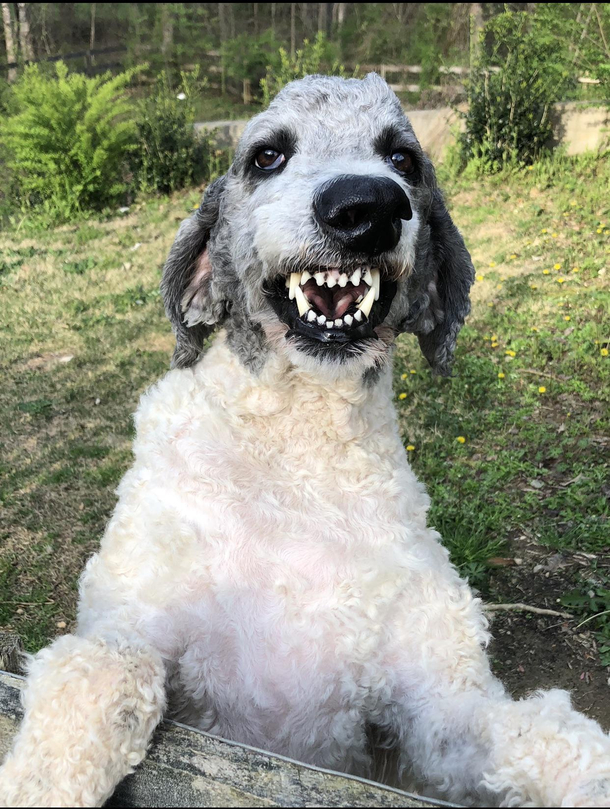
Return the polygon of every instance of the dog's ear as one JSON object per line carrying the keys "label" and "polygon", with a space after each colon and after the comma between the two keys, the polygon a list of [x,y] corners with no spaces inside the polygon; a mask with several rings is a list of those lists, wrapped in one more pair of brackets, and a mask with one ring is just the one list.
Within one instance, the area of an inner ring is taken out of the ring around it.
{"label": "dog's ear", "polygon": [[442,194],[436,185],[433,169],[429,165],[431,194],[426,221],[422,226],[422,231],[415,268],[409,280],[408,294],[410,303],[408,316],[403,323],[403,330],[417,334],[422,352],[435,372],[449,377],[458,334],[470,309],[469,291],[474,279],[474,270],[470,255],[458,230],[448,213]]}
{"label": "dog's ear", "polygon": [[170,367],[187,367],[196,362],[202,350],[204,341],[218,324],[223,321],[227,313],[227,304],[214,277],[207,247],[211,232],[219,219],[222,197],[226,181],[226,177],[221,177],[209,186],[197,211],[181,224],[164,267],[161,288],[165,309],[176,338],[176,346]]}

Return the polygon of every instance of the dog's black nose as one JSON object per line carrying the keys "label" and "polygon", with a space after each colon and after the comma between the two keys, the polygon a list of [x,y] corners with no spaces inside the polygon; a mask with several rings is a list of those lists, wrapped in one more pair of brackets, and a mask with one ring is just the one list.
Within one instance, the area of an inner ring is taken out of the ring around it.
{"label": "dog's black nose", "polygon": [[412,219],[412,212],[408,197],[400,185],[389,178],[354,175],[345,175],[324,184],[318,191],[314,199],[314,210],[317,221],[329,235],[350,251],[371,256],[393,249],[398,243],[401,233],[401,220]]}

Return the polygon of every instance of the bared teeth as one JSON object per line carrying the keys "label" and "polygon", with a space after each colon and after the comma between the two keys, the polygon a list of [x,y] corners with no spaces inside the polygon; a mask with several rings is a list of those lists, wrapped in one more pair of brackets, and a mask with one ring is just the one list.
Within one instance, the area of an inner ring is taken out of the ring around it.
{"label": "bared teeth", "polygon": [[316,320],[316,316],[314,311],[313,309],[309,309],[307,313],[307,321],[312,322]]}
{"label": "bared teeth", "polygon": [[364,315],[369,316],[372,307],[375,300],[375,296],[376,292],[373,286],[366,295],[363,301],[358,305],[358,309],[363,312]]}
{"label": "bared teeth", "polygon": [[317,322],[319,326],[323,326],[326,322],[326,319],[324,315],[319,315],[317,318]]}
{"label": "bared teeth", "polygon": [[353,318],[351,315],[347,314],[344,317],[344,321],[347,326],[349,327],[351,326],[353,322]]}
{"label": "bared teeth", "polygon": [[343,288],[347,285],[348,279],[347,275],[345,273],[341,273],[338,282],[339,286]]}
{"label": "bared teeth", "polygon": [[327,275],[326,284],[328,288],[332,288],[337,284],[337,280],[335,277],[333,272],[328,272]]}
{"label": "bared teeth", "polygon": [[361,279],[361,273],[360,269],[356,269],[350,278],[351,283],[355,286],[359,286]]}
{"label": "bared teeth", "polygon": [[292,300],[295,298],[296,290],[299,286],[301,275],[300,273],[291,273],[290,277],[289,286],[289,299]]}
{"label": "bared teeth", "polygon": [[334,322],[334,326],[338,328],[341,328],[343,325],[343,320],[341,319],[336,319]]}
{"label": "bared teeth", "polygon": [[321,272],[319,272],[314,275],[314,277],[318,286],[320,286],[324,284],[325,280],[325,274]]}
{"label": "bared teeth", "polygon": [[295,292],[296,301],[299,313],[300,316],[304,315],[307,311],[311,309],[311,306],[307,300],[300,286],[297,284]]}
{"label": "bared teeth", "polygon": [[380,272],[377,270],[372,270],[372,281],[369,285],[373,287],[375,291],[375,301],[379,300],[380,294]]}
{"label": "bared teeth", "polygon": [[301,275],[300,281],[300,285],[303,286],[305,285],[307,281],[311,279],[311,275],[308,271],[304,271]]}
{"label": "bared teeth", "polygon": [[359,322],[363,320],[364,316],[362,311],[360,309],[356,309],[358,310],[354,313],[354,319]]}

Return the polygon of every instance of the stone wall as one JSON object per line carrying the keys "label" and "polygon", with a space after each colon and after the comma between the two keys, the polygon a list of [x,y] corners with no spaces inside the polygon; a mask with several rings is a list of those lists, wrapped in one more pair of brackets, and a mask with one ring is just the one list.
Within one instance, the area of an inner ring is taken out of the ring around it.
{"label": "stone wall", "polygon": [[[568,154],[573,155],[596,150],[610,138],[610,107],[590,106],[577,102],[565,102],[554,105],[551,117],[554,135],[552,146],[565,145]],[[412,110],[407,112],[417,136],[425,151],[435,160],[442,160],[448,145],[453,142],[462,122],[458,115],[452,108],[447,107],[433,110]],[[216,133],[220,147],[235,147],[247,123],[247,119],[194,124],[197,130],[207,129]]]}

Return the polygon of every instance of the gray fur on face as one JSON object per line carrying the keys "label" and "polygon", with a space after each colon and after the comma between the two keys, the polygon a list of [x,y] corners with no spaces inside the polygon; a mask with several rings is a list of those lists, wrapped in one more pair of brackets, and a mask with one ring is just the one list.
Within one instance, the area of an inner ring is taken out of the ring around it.
{"label": "gray fur on face", "polygon": [[[404,222],[398,245],[380,257],[388,275],[397,280],[397,291],[383,326],[384,335],[408,331],[417,335],[425,358],[438,373],[449,375],[457,336],[470,307],[468,293],[475,276],[470,257],[437,189],[433,166],[422,150],[396,96],[376,73],[362,80],[312,75],[286,86],[267,109],[249,122],[227,175],[211,184],[197,212],[181,225],[163,272],[162,293],[177,342],[172,366],[187,367],[199,358],[205,339],[219,323],[226,324],[231,347],[253,371],[260,369],[269,350],[285,350],[293,362],[312,362],[288,340],[277,341],[284,328],[271,307],[262,285],[297,268],[344,265],[352,260],[322,233],[312,214],[315,192],[329,180],[346,174],[389,178],[400,185],[408,196],[414,216]],[[411,180],[398,174],[387,159],[393,137],[410,150],[419,170]],[[387,337],[360,348],[349,361],[362,371],[375,366],[390,353]],[[264,176],[252,166],[255,153],[268,146],[282,149],[288,158],[281,171]]]}

